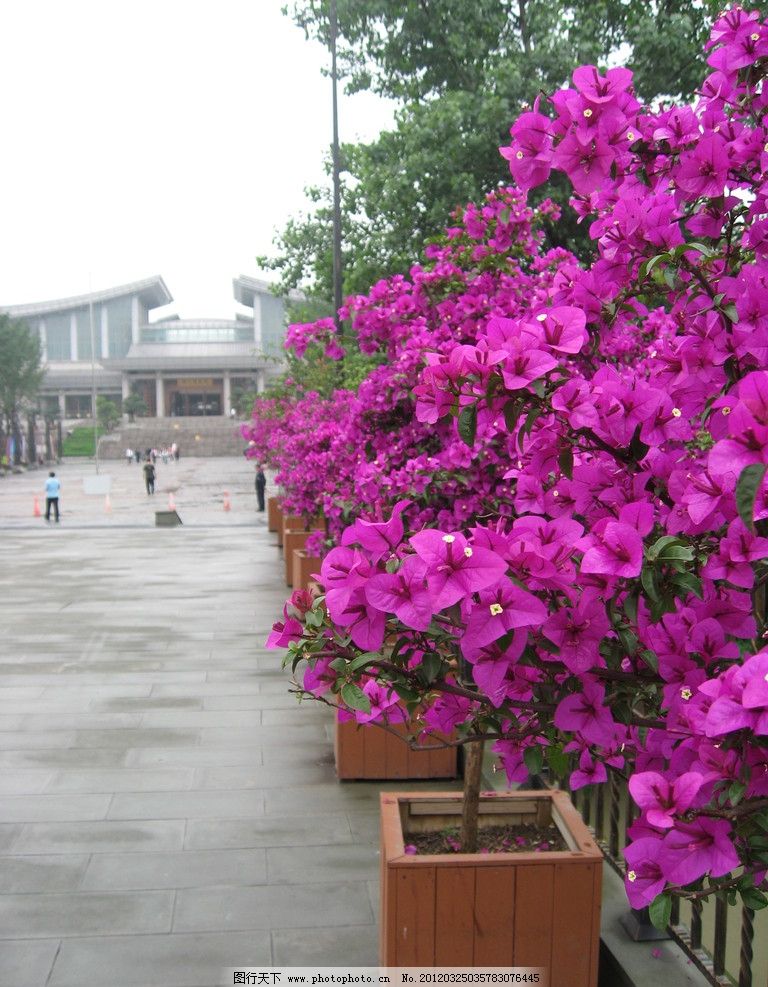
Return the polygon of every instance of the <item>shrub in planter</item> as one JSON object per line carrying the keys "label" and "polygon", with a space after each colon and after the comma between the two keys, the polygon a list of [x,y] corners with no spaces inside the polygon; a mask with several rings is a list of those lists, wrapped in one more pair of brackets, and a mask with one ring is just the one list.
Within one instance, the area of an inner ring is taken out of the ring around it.
{"label": "shrub in planter", "polygon": [[[642,108],[633,95],[629,71],[580,68],[572,86],[519,117],[505,153],[516,181],[527,189],[561,169],[573,182],[575,207],[590,221],[598,256],[587,269],[562,256],[552,280],[519,296],[520,280],[507,307],[497,300],[467,327],[433,295],[435,332],[414,392],[416,420],[467,445],[465,459],[452,443],[453,479],[472,477],[443,524],[420,500],[402,499],[387,516],[357,518],[323,560],[324,603],[293,597],[270,641],[289,648],[289,660],[309,695],[334,694],[357,718],[377,719],[391,702],[404,701],[421,736],[456,731],[476,768],[480,743],[489,739],[513,782],[546,765],[561,774],[575,756],[570,787],[604,782],[607,763],[624,773],[641,814],[631,827],[625,881],[630,902],[665,925],[674,894],[696,899],[720,892],[752,909],[763,907],[768,850],[768,447],[768,103],[762,88],[768,65],[768,25],[737,7],[717,19],[710,44],[709,74],[696,107]],[[477,846],[478,771],[468,771],[461,849]],[[495,476],[493,508],[476,511],[472,482],[486,472]],[[369,320],[398,336],[401,324],[392,318]]]}

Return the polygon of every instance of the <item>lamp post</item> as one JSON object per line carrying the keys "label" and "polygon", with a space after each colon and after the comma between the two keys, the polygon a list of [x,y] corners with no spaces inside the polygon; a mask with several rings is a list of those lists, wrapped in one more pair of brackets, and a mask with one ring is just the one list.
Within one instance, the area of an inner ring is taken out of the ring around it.
{"label": "lamp post", "polygon": [[336,0],[330,0],[330,38],[332,94],[332,119],[333,133],[332,156],[333,206],[333,280],[334,302],[334,320],[337,332],[341,336],[341,329],[339,313],[342,303],[342,276],[341,231],[340,176],[339,136],[338,131],[337,64],[336,43],[338,26]]}

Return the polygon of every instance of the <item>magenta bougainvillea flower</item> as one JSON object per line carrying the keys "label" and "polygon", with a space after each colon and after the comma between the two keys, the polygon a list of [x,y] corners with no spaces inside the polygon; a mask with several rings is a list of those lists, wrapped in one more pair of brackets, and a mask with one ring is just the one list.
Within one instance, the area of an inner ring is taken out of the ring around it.
{"label": "magenta bougainvillea flower", "polygon": [[[409,709],[411,737],[488,738],[510,782],[522,782],[541,764],[569,776],[571,788],[602,784],[616,769],[626,776],[640,815],[629,828],[626,888],[634,907],[700,880],[733,880],[753,908],[755,888],[767,889],[762,835],[768,828],[768,600],[768,100],[765,95],[768,26],[759,14],[734,7],[717,17],[707,49],[708,71],[692,105],[640,106],[628,69],[576,68],[572,85],[537,101],[512,124],[504,155],[516,183],[458,209],[408,272],[379,280],[367,293],[346,299],[339,314],[372,367],[356,389],[259,398],[243,435],[250,455],[273,466],[287,512],[326,519],[310,543],[322,556],[320,597],[293,597],[268,640],[296,670],[297,687],[312,695],[330,692],[347,714],[367,723]],[[525,194],[555,171],[572,184],[574,217],[588,228],[595,254],[588,262],[546,244],[541,224],[558,220],[561,210],[546,199],[533,209]],[[343,347],[332,319],[290,327],[288,339],[295,355],[338,357]]]}

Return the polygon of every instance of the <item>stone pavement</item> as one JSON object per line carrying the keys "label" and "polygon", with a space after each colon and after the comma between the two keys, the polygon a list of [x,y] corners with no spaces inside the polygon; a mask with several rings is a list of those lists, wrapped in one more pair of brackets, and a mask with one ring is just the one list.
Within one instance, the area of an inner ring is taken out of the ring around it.
{"label": "stone pavement", "polygon": [[[376,963],[378,785],[338,784],[333,773],[328,709],[297,704],[275,654],[261,646],[285,596],[279,554],[252,502],[252,471],[242,460],[183,461],[166,472],[181,481],[176,498],[185,527],[157,530],[135,467],[113,464],[113,514],[78,490],[85,464],[61,467],[63,520],[59,527],[31,517],[32,493],[42,485],[43,471],[0,481],[0,641],[0,983],[6,987],[128,987],[215,987],[226,982],[224,968],[248,965],[368,965]],[[226,484],[232,496],[232,512],[223,513],[220,495]]]}

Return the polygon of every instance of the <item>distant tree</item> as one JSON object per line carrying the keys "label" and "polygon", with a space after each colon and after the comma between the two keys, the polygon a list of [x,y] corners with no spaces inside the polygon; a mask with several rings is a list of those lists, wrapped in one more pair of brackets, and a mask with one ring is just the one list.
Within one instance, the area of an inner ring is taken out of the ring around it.
{"label": "distant tree", "polygon": [[98,396],[96,403],[98,424],[106,432],[112,431],[120,421],[120,412],[116,404],[109,399],[103,396]]}
{"label": "distant tree", "polygon": [[22,321],[13,319],[7,315],[0,313],[0,449],[4,450],[6,437],[9,433],[14,439],[14,463],[21,463],[22,433],[20,416],[23,403],[36,400],[44,375],[42,347],[39,336]]}
{"label": "distant tree", "polygon": [[147,410],[147,404],[139,394],[133,393],[123,400],[122,405],[123,412],[127,414],[130,422],[133,422],[136,415],[140,416],[146,414]]}

